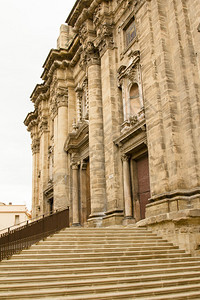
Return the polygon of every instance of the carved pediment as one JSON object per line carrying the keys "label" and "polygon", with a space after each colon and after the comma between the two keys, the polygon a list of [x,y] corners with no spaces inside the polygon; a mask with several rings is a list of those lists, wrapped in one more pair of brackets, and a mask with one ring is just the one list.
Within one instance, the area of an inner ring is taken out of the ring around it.
{"label": "carved pediment", "polygon": [[69,133],[69,134],[65,143],[64,150],[69,153],[76,153],[81,151],[81,149],[89,144],[89,126],[88,121],[84,120],[82,123],[77,130],[77,131]]}

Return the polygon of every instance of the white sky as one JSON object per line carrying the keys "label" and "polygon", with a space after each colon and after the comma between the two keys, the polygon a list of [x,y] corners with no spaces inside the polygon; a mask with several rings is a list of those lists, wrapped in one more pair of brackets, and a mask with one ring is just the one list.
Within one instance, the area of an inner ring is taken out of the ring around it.
{"label": "white sky", "polygon": [[56,43],[59,32],[60,25],[64,23],[76,0],[0,0],[0,94],[1,100],[0,135],[0,202],[18,204],[26,204],[29,210],[31,207],[32,181],[32,159],[30,134],[26,130],[26,128],[23,122],[27,114],[33,110],[33,105],[30,100],[30,96],[36,84],[41,82],[42,66],[51,48],[56,48]]}

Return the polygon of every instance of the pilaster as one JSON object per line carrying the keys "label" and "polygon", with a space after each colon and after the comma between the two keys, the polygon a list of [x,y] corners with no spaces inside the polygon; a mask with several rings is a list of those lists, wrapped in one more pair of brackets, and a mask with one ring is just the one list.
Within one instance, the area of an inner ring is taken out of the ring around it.
{"label": "pilaster", "polygon": [[97,41],[97,45],[99,50],[101,61],[101,71],[102,93],[103,115],[104,141],[105,163],[106,188],[107,198],[107,214],[113,214],[121,209],[123,209],[122,196],[120,189],[119,176],[119,155],[116,146],[113,141],[119,135],[120,131],[119,123],[120,115],[119,117],[120,106],[117,88],[116,54],[116,50],[114,46],[113,37],[112,18],[108,19],[101,19],[107,12],[106,8],[102,8],[102,17],[99,17],[98,22],[96,19]]}

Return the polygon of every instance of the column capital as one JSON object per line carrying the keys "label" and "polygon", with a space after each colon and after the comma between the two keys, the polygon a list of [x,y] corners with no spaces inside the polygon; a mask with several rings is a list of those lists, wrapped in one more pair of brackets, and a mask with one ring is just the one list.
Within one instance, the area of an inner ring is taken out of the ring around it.
{"label": "column capital", "polygon": [[79,168],[79,164],[76,162],[72,162],[71,165],[72,170],[78,170]]}
{"label": "column capital", "polygon": [[129,161],[130,157],[129,155],[124,154],[121,156],[121,160],[124,161]]}
{"label": "column capital", "polygon": [[85,49],[87,57],[87,65],[88,67],[92,65],[100,65],[100,59],[99,52],[97,47],[95,47],[93,42],[89,41],[87,44],[86,48]]}
{"label": "column capital", "polygon": [[68,89],[63,87],[62,89],[61,87],[57,89],[56,94],[56,99],[57,107],[67,106],[68,108]]}

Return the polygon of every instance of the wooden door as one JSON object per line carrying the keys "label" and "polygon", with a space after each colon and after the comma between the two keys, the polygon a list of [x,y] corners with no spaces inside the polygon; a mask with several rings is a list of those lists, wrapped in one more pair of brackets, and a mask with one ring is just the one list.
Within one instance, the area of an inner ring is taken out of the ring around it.
{"label": "wooden door", "polygon": [[147,203],[148,205],[148,200],[150,197],[150,190],[149,173],[148,158],[147,154],[136,160],[137,171],[138,187],[138,196],[140,204],[140,215],[141,219],[144,219],[145,217],[145,208]]}

